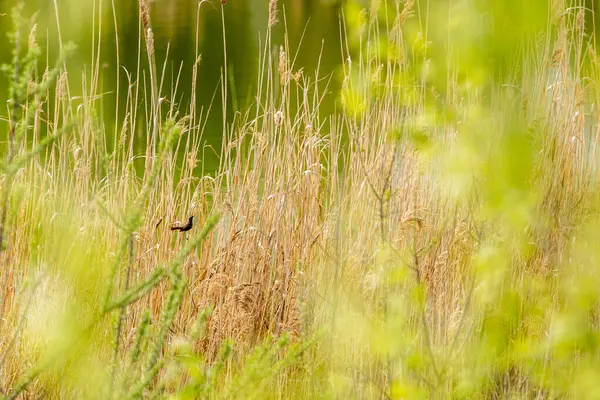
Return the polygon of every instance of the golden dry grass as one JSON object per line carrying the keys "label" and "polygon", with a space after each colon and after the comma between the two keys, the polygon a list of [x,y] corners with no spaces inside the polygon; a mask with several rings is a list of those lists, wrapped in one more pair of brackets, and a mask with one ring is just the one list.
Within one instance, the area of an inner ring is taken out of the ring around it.
{"label": "golden dry grass", "polygon": [[[10,208],[5,249],[2,253],[2,337],[15,339],[0,341],[1,387],[6,393],[37,361],[42,348],[54,346],[65,327],[80,324],[105,294],[100,284],[119,255],[117,292],[143,281],[159,266],[173,260],[186,241],[168,229],[168,223],[195,214],[197,231],[216,209],[223,213],[218,226],[181,267],[188,284],[169,336],[169,344],[189,334],[189,328],[206,307],[213,306],[202,337],[193,344],[211,366],[227,338],[236,342],[236,357],[219,383],[224,388],[246,354],[268,337],[289,334],[294,342],[319,337],[300,361],[300,367],[279,373],[271,387],[273,396],[341,396],[354,393],[370,398],[403,398],[456,392],[465,365],[481,366],[490,383],[477,393],[481,396],[516,393],[539,398],[565,395],[541,378],[535,380],[521,364],[513,363],[498,372],[483,361],[487,323],[498,315],[485,313],[514,288],[522,294],[515,307],[525,315],[515,329],[532,340],[544,338],[554,314],[528,313],[528,305],[537,301],[560,313],[563,280],[573,262],[573,241],[594,218],[597,185],[596,150],[598,135],[587,98],[597,99],[596,83],[585,83],[582,65],[590,61],[593,74],[598,62],[589,50],[578,13],[572,26],[563,18],[555,22],[558,38],[532,45],[518,84],[518,96],[494,87],[491,95],[462,89],[455,75],[445,77],[446,93],[433,97],[452,106],[456,121],[428,126],[430,89],[423,81],[402,81],[417,62],[418,49],[406,47],[409,22],[422,16],[409,1],[389,19],[390,30],[374,19],[367,25],[358,57],[344,63],[340,113],[323,117],[318,106],[327,92],[326,81],[306,74],[288,58],[293,49],[273,45],[269,36],[262,51],[255,105],[225,124],[219,169],[213,177],[201,175],[203,113],[179,109],[166,100],[155,58],[147,4],[140,2],[150,73],[149,89],[130,77],[126,114],[120,118],[114,149],[105,148],[103,127],[93,111],[100,106],[94,77],[82,76],[87,85],[80,99],[74,100],[64,70],[53,89],[54,107],[24,108],[35,115],[26,141],[36,146],[45,126],[51,132],[70,120],[74,127],[40,157],[34,158],[16,174],[10,188]],[[119,358],[126,358],[145,310],[156,324],[169,294],[169,283],[164,282],[125,310]],[[59,369],[35,379],[25,397],[99,396],[77,376],[62,381]],[[113,326],[106,321],[94,330],[92,346],[78,358],[83,368],[98,367],[111,361]],[[141,225],[134,234],[131,254],[121,254],[126,207],[151,183]],[[160,139],[169,119],[182,128],[174,148],[162,159],[158,157]],[[524,142],[505,133],[515,110],[523,111],[523,125],[537,132]],[[512,156],[525,158],[534,150],[524,189],[512,174]],[[383,57],[371,48],[382,35],[405,51],[404,56]],[[133,153],[134,135],[141,126],[150,140],[144,155]],[[145,175],[136,176],[133,160],[144,156]],[[274,0],[270,5],[269,28],[276,23]],[[529,288],[540,279],[546,286],[540,293]],[[156,181],[149,180],[155,162],[160,162]],[[102,369],[100,382],[107,382],[108,370]],[[518,102],[516,108],[505,105],[507,98]],[[425,145],[418,133],[428,128]],[[357,53],[344,48],[345,60]],[[196,85],[181,82],[179,91]],[[76,300],[76,309],[61,315]]]}

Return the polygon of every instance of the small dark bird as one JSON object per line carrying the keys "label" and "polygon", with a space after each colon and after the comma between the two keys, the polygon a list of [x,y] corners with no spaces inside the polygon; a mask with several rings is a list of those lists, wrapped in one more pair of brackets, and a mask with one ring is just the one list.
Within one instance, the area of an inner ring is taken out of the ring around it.
{"label": "small dark bird", "polygon": [[193,226],[193,216],[191,216],[188,221],[187,224],[183,225],[175,224],[171,225],[170,229],[173,231],[175,230],[179,230],[181,232],[186,232],[190,230]]}

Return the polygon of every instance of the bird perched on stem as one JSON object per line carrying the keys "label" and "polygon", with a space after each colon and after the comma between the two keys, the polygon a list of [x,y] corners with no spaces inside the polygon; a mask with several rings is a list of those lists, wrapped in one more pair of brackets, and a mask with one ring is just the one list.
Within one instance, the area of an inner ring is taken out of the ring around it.
{"label": "bird perched on stem", "polygon": [[170,230],[175,231],[175,230],[179,230],[181,232],[186,232],[193,228],[193,216],[191,216],[188,221],[187,224],[183,225],[179,224],[180,223],[175,223],[170,226]]}

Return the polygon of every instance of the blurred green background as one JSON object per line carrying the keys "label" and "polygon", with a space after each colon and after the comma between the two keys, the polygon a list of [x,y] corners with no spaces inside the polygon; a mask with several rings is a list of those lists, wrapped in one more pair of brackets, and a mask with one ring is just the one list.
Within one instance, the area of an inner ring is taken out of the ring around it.
{"label": "blurred green background", "polygon": [[[25,17],[31,17],[30,26],[37,22],[37,38],[47,54],[43,57],[51,66],[59,53],[57,15],[60,25],[60,35],[64,43],[71,41],[77,45],[76,55],[68,61],[69,81],[72,96],[80,96],[82,91],[82,76],[75,71],[85,71],[88,83],[92,72],[93,49],[101,33],[99,92],[102,96],[102,118],[109,146],[114,136],[117,68],[122,68],[119,89],[119,121],[123,118],[127,92],[126,69],[136,79],[140,33],[138,0],[56,0],[57,14],[54,0],[26,1]],[[217,168],[219,147],[222,135],[222,106],[220,77],[224,63],[223,39],[220,1],[213,0],[202,3],[197,25],[198,2],[193,0],[154,0],[149,2],[151,10],[151,21],[155,39],[156,60],[159,73],[167,59],[165,81],[161,95],[176,103],[182,111],[189,107],[197,30],[201,57],[197,82],[197,108],[207,110],[212,105],[204,134],[205,143],[215,148],[215,152],[205,151],[205,172],[211,172]],[[278,0],[278,24],[273,27],[274,53],[284,42],[284,36],[287,31],[290,49],[298,51],[294,69],[303,68],[306,76],[313,76],[318,67],[320,77],[334,76],[328,90],[336,92],[340,84],[333,73],[341,61],[339,20],[342,3],[331,0]],[[268,0],[229,0],[224,8],[229,82],[227,120],[232,121],[235,111],[241,111],[253,101],[257,78],[259,43],[264,43],[268,22]],[[10,62],[11,50],[5,35],[12,28],[11,7],[16,3],[12,0],[0,0],[0,64]],[[0,81],[0,104],[7,105],[7,82],[4,76]],[[145,146],[144,132],[138,131],[135,145],[141,154]],[[322,112],[333,112],[335,96],[328,96],[329,100],[322,105]],[[179,89],[175,98],[171,99],[170,88],[174,85],[181,66]],[[6,129],[7,107],[0,111],[0,129]],[[147,76],[147,61],[142,41],[141,65]],[[39,65],[41,74],[46,65]],[[117,64],[117,36],[119,60]],[[277,60],[278,55],[273,53],[273,59]],[[170,46],[168,57],[165,50]]]}

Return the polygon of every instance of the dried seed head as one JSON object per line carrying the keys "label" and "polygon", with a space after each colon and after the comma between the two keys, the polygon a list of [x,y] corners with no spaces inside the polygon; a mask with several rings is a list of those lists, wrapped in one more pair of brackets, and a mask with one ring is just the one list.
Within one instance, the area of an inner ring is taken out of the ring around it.
{"label": "dried seed head", "polygon": [[28,82],[27,87],[27,95],[29,96],[34,94],[37,86],[35,82],[34,81],[30,79]]}
{"label": "dried seed head", "polygon": [[125,116],[122,126],[121,131],[119,138],[119,147],[121,147],[125,146],[127,138],[127,133],[129,125],[128,126],[130,115],[128,112]]}
{"label": "dried seed head", "polygon": [[579,107],[583,107],[585,103],[585,89],[579,84],[578,83],[575,87],[575,96],[576,106]]}
{"label": "dried seed head", "polygon": [[290,75],[288,69],[288,65],[286,52],[284,51],[282,45],[280,48],[278,69],[280,76],[280,81],[281,85],[285,85],[289,83],[289,77]]}
{"label": "dried seed head", "polygon": [[35,24],[34,24],[30,32],[28,40],[28,45],[29,49],[33,49],[37,47],[36,36],[37,27],[37,23]]}
{"label": "dried seed head", "polygon": [[295,84],[299,84],[299,83],[303,75],[303,68],[298,69],[296,72],[291,75],[292,79],[297,83]]}
{"label": "dried seed head", "polygon": [[280,110],[276,112],[274,116],[274,122],[276,126],[281,126],[283,122],[284,115],[282,111]]}
{"label": "dried seed head", "polygon": [[577,14],[576,19],[576,25],[578,29],[583,30],[585,26],[585,14],[583,9],[580,9]]}
{"label": "dried seed head", "polygon": [[152,56],[154,52],[154,38],[152,29],[149,28],[146,33],[146,43],[147,51],[149,56]]}
{"label": "dried seed head", "polygon": [[277,17],[277,0],[270,0],[269,7],[269,27],[273,26],[278,22]]}
{"label": "dried seed head", "polygon": [[150,19],[149,8],[147,2],[144,0],[139,0],[140,17],[145,31],[149,31],[147,30],[150,29]]}
{"label": "dried seed head", "polygon": [[148,4],[146,0],[139,0],[139,6],[140,16],[144,30],[146,42],[146,48],[149,56],[152,56],[154,53],[154,38],[151,25],[150,15],[149,8]]}
{"label": "dried seed head", "polygon": [[197,165],[197,161],[196,154],[195,152],[190,152],[188,159],[188,164],[190,168],[191,169],[195,169]]}
{"label": "dried seed head", "polygon": [[552,0],[551,3],[550,7],[551,13],[551,22],[556,25],[558,26],[560,23],[563,17],[565,12],[564,7],[564,1],[562,0]]}
{"label": "dried seed head", "polygon": [[557,38],[555,48],[552,57],[552,64],[557,65],[563,62],[565,58],[566,51],[565,50],[567,47],[566,30],[559,31],[559,37]]}
{"label": "dried seed head", "polygon": [[414,0],[407,0],[404,5],[402,10],[400,14],[400,23],[403,23],[413,15],[414,15],[414,10],[413,8],[414,4]]}

